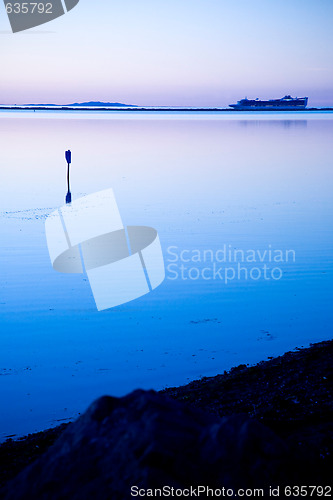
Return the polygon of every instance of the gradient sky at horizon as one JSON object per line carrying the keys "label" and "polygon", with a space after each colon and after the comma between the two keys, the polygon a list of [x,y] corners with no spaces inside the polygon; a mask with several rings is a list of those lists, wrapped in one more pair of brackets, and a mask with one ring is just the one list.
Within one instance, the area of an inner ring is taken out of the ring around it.
{"label": "gradient sky at horizon", "polygon": [[1,66],[0,103],[7,104],[42,103],[70,103],[80,101],[95,100],[144,105],[224,106],[245,96],[252,98],[264,98],[281,97],[286,94],[309,96],[309,104],[313,106],[333,106],[333,32],[332,28],[333,0],[227,0],[123,0],[116,2],[101,0],[94,5],[87,0],[80,0],[78,6],[66,15],[40,27],[12,35],[4,6],[0,5],[0,62]]}

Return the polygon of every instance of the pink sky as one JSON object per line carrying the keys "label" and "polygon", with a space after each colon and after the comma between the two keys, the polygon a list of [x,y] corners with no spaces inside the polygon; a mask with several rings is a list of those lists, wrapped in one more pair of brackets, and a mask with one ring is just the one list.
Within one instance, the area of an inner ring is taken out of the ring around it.
{"label": "pink sky", "polygon": [[333,15],[333,2],[326,0],[319,2],[312,0],[277,1],[255,0],[251,2],[244,0],[236,2],[216,0],[171,0],[167,2],[148,0],[141,1],[125,0],[117,3],[101,0],[96,7],[83,0],[68,14],[39,28],[16,34],[11,33],[5,10],[1,10],[0,24],[1,62],[0,102],[10,104],[37,103],[69,103],[78,101],[95,100],[144,105],[224,106],[243,97],[262,98],[281,97],[287,93],[296,96],[309,96],[309,104],[315,106],[333,105],[333,60],[332,56],[333,38],[331,26]]}

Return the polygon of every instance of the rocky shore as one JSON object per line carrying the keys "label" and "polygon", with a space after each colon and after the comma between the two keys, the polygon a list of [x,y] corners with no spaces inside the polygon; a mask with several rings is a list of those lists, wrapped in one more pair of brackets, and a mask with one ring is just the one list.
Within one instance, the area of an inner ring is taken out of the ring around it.
{"label": "rocky shore", "polygon": [[[123,398],[99,398],[78,421],[14,441],[10,439],[0,446],[0,481],[3,488],[0,498],[13,499],[27,498],[27,492],[34,491],[34,498],[88,498],[95,495],[99,498],[130,498],[128,485],[137,481],[144,485],[170,484],[181,487],[201,481],[214,485],[225,485],[236,488],[243,485],[249,487],[290,484],[319,485],[330,484],[333,467],[333,341],[325,341],[252,366],[240,365],[220,375],[195,381],[183,387],[169,388],[159,393],[152,391],[137,391]],[[64,479],[58,484],[55,479],[60,476]]]}

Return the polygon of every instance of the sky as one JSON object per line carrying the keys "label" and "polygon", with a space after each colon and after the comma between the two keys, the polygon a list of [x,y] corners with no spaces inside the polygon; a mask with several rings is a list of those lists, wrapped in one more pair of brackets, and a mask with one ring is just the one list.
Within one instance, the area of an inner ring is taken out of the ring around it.
{"label": "sky", "polygon": [[50,103],[64,104],[94,100],[151,106],[225,106],[242,98],[278,98],[288,94],[301,97],[309,96],[309,106],[333,106],[333,0],[192,0],[100,0],[96,2],[80,0],[79,4],[65,15],[49,23],[21,33],[12,34],[4,6],[0,3],[0,104]]}

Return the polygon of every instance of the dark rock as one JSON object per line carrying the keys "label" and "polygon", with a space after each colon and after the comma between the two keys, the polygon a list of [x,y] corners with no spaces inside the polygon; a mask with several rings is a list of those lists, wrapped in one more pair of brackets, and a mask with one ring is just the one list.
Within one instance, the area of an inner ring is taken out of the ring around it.
{"label": "dark rock", "polygon": [[220,418],[166,397],[155,392],[138,390],[123,398],[103,397],[94,402],[80,418],[68,427],[49,450],[8,484],[2,498],[6,500],[35,499],[60,500],[123,500],[131,497],[130,487],[136,485],[142,488],[160,488],[166,485],[177,488],[201,485],[231,488],[257,488],[282,483],[290,471],[290,451],[285,443],[266,427],[244,415]]}

